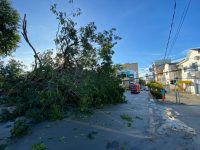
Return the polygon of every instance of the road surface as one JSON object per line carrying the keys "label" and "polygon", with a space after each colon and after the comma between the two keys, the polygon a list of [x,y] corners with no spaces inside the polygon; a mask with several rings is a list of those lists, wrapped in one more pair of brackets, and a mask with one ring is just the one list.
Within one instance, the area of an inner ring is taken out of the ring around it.
{"label": "road surface", "polygon": [[[175,116],[178,126],[180,123],[176,113],[171,109],[171,107],[156,103],[152,100],[150,100],[148,92],[143,91],[139,94],[131,94],[128,92],[125,93],[126,99],[129,101],[125,104],[120,104],[107,106],[102,109],[95,110],[95,113],[90,116],[80,115],[82,116],[77,115],[66,118],[60,121],[50,122],[44,122],[33,127],[32,134],[18,139],[7,148],[7,150],[30,150],[32,145],[38,143],[43,143],[48,146],[48,150],[84,150],[82,149],[91,150],[161,150],[167,150],[172,149],[176,150],[193,149],[197,149],[197,146],[193,139],[193,128],[191,128],[181,121],[186,129],[191,129],[189,132],[182,130],[172,130],[168,120],[165,115],[166,111],[171,112],[171,117]],[[132,119],[122,119],[122,116],[127,116]]]}

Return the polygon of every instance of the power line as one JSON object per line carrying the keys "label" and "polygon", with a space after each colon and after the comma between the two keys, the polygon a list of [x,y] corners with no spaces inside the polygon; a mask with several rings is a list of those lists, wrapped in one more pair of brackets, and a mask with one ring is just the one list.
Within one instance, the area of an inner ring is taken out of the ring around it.
{"label": "power line", "polygon": [[168,55],[167,52],[169,44],[170,36],[171,38],[171,33],[173,25],[173,21],[175,16],[176,4],[176,0],[174,6],[174,11],[172,19],[171,27],[169,35],[167,44],[164,57],[163,62],[164,63],[156,67],[158,67],[162,66],[166,63],[165,62],[166,55],[168,59],[169,57],[169,56],[173,48],[173,47],[177,40],[183,24],[187,14],[191,1],[192,0],[189,0],[187,4],[184,9],[183,13],[182,13],[180,21],[176,32],[174,37],[172,41],[172,43],[169,50]]}
{"label": "power line", "polygon": [[172,41],[172,43],[169,50],[168,56],[168,58],[170,54],[174,46],[174,45],[176,42],[178,38],[180,32],[185,19],[190,5],[191,1],[192,0],[189,0],[185,7],[181,16],[180,22],[179,23],[176,33]]}
{"label": "power line", "polygon": [[176,10],[176,0],[174,0],[174,9],[171,23],[170,28],[170,30],[167,42],[165,52],[163,61],[164,60],[165,60],[167,53],[170,40],[173,27],[174,21]]}
{"label": "power line", "polygon": [[[174,23],[174,20],[176,12],[176,0],[174,0],[174,6],[172,18],[170,28],[169,34],[166,46],[164,55],[163,62],[160,66],[164,65],[165,64],[165,60],[167,53],[169,45],[169,44],[171,37],[173,27]],[[159,67],[158,65],[157,67]]]}

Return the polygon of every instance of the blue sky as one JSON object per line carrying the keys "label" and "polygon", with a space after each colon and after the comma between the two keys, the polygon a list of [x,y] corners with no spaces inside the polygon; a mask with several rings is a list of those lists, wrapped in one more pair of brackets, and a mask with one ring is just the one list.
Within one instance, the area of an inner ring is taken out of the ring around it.
{"label": "blue sky", "polygon": [[[14,8],[18,10],[22,18],[24,13],[27,13],[28,27],[28,31],[30,40],[37,50],[41,52],[47,49],[55,48],[53,39],[54,39],[57,28],[57,23],[54,16],[50,11],[50,5],[54,3],[58,3],[58,8],[68,12],[73,8],[81,8],[83,13],[77,20],[78,24],[83,25],[87,24],[88,22],[95,21],[99,31],[112,28],[113,27],[117,28],[117,33],[122,39],[115,48],[115,53],[113,57],[114,63],[125,63],[138,62],[140,70],[147,68],[154,60],[163,58],[170,27],[172,17],[174,0],[74,0],[73,5],[69,5],[67,0],[11,0]],[[171,53],[170,57],[173,59],[183,57],[185,54],[187,49],[196,47],[200,47],[200,14],[199,12],[200,0],[192,0],[189,10],[177,41]],[[23,37],[14,55],[16,58],[22,61],[26,64],[31,64],[33,57],[33,52],[24,41]],[[179,22],[184,8],[188,1],[189,0],[177,0],[177,8],[172,36],[173,37]]]}

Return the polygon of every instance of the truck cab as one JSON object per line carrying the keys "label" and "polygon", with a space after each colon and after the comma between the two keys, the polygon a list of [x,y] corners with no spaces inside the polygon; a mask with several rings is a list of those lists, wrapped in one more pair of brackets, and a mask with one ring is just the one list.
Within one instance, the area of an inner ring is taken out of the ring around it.
{"label": "truck cab", "polygon": [[131,94],[136,94],[140,93],[140,85],[135,83],[130,83],[130,90]]}

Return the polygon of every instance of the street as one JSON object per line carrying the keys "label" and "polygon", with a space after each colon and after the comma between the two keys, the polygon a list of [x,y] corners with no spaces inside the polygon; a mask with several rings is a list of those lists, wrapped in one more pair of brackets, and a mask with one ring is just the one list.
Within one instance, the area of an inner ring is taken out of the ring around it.
{"label": "street", "polygon": [[200,44],[199,38],[200,28],[199,13],[200,0],[147,1],[131,0],[124,1],[108,0],[89,0],[85,1],[63,0],[55,1],[47,0],[43,1],[39,0],[0,0],[0,137],[0,150],[137,150],[200,150]]}
{"label": "street", "polygon": [[[105,149],[134,150],[139,150],[174,149],[180,150],[185,149],[198,149],[199,123],[197,117],[200,113],[200,108],[195,109],[187,106],[167,105],[161,103],[157,103],[149,98],[149,92],[143,91],[139,94],[130,94],[130,92],[126,92],[125,95],[128,101],[126,104],[122,104],[106,106],[102,109],[95,110],[95,113],[90,116],[79,116],[75,115],[64,119],[64,120],[53,122],[45,122],[33,127],[32,134],[16,140],[16,141],[7,148],[7,150],[27,150],[31,149],[32,144],[40,143],[43,142],[48,148],[48,150],[53,150],[57,149],[62,150],[70,149],[68,150],[93,149],[101,150]],[[175,124],[170,124],[164,115],[166,113],[166,109],[171,118],[175,117]],[[131,117],[131,120],[123,119],[122,114]],[[196,121],[191,122],[192,116]],[[183,111],[182,107],[186,107],[185,111]],[[191,117],[188,117],[190,113]]]}

